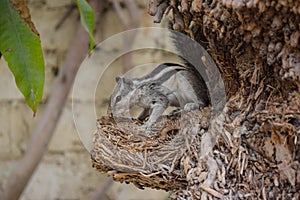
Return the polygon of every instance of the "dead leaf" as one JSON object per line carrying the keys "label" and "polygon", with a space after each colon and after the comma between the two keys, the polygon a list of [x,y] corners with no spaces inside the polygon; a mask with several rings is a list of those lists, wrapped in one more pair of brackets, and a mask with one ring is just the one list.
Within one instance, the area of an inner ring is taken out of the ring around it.
{"label": "dead leaf", "polygon": [[29,8],[28,8],[25,0],[10,0],[13,5],[14,6],[16,10],[20,12],[20,15],[25,21],[29,26],[34,33],[39,36],[39,34],[33,23],[31,19]]}

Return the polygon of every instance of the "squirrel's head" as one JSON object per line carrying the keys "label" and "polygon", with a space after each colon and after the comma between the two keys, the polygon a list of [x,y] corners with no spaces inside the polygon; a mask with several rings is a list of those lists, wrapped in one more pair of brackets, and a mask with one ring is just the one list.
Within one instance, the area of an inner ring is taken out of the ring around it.
{"label": "squirrel's head", "polygon": [[132,80],[128,78],[124,77],[116,77],[116,81],[117,85],[114,90],[111,96],[111,109],[113,116],[117,117],[121,117],[130,116],[129,112],[130,110],[131,105],[130,103],[130,99],[134,90],[134,84]]}

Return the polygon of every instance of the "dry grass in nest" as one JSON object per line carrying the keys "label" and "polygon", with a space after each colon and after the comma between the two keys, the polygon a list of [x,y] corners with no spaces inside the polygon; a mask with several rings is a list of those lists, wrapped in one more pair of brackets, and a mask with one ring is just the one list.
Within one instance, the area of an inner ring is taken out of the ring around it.
{"label": "dry grass in nest", "polygon": [[[207,198],[218,199],[265,199],[277,196],[281,198],[296,199],[300,198],[299,187],[299,140],[295,140],[299,134],[299,126],[296,122],[300,120],[298,99],[300,94],[295,93],[290,97],[289,102],[295,102],[286,108],[278,107],[271,113],[265,114],[265,110],[254,115],[245,121],[241,115],[236,115],[232,123],[230,118],[225,119],[224,130],[217,130],[221,134],[211,152],[205,158],[200,158],[201,142],[210,125],[210,108],[206,108],[199,112],[185,113],[181,118],[178,114],[170,117],[163,116],[159,122],[153,127],[154,133],[147,133],[139,131],[137,126],[140,122],[133,120],[119,119],[115,120],[110,117],[103,117],[98,120],[97,130],[94,134],[94,145],[91,154],[94,168],[113,177],[115,181],[132,183],[139,188],[147,187],[172,191],[171,199],[203,199]],[[195,125],[199,125],[195,134],[194,129]],[[292,130],[285,130],[293,125]],[[228,117],[233,114],[227,113]]]}
{"label": "dry grass in nest", "polygon": [[105,172],[109,175],[112,175],[115,181],[130,183],[134,184],[139,188],[149,187],[151,188],[168,190],[177,190],[181,188],[186,188],[187,184],[186,177],[182,175],[180,164],[181,160],[188,151],[192,148],[194,140],[198,134],[202,134],[207,130],[210,116],[210,108],[206,108],[201,111],[196,111],[185,113],[180,116],[179,114],[171,116],[162,116],[159,121],[152,128],[152,132],[148,133],[139,130],[137,125],[140,125],[140,122],[136,120],[116,119],[109,117],[103,117],[97,120],[97,130],[94,134],[93,145],[93,149],[91,153],[94,168],[101,172]]}

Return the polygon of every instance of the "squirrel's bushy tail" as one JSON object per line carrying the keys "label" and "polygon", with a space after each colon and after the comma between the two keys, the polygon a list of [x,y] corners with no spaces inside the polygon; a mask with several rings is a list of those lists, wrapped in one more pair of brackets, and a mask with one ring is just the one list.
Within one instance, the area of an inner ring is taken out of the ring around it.
{"label": "squirrel's bushy tail", "polygon": [[183,61],[186,67],[194,71],[197,76],[199,80],[197,84],[203,89],[202,93],[207,93],[206,98],[207,103],[208,105],[210,101],[209,99],[209,95],[206,83],[208,82],[208,78],[206,73],[205,66],[202,61],[201,59],[205,54],[206,52],[202,46],[202,44],[206,44],[201,40],[201,30],[199,26],[194,26],[191,31],[193,32],[194,39],[190,38],[187,34],[185,34],[172,30],[172,25],[170,22],[169,26],[171,39],[178,53],[178,55]]}

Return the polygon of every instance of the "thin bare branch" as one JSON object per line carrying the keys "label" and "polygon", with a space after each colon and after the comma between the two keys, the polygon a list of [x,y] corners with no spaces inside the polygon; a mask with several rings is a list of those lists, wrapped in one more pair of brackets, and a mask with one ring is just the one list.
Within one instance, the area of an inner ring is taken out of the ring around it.
{"label": "thin bare branch", "polygon": [[9,200],[18,199],[21,195],[32,175],[47,150],[48,145],[51,139],[58,121],[60,117],[67,98],[80,65],[88,51],[89,37],[81,25],[79,25],[72,44],[67,53],[66,58],[61,67],[61,70],[55,84],[54,89],[51,94],[43,115],[37,125],[28,143],[27,149],[23,157],[12,171],[4,187],[4,191],[0,199]]}
{"label": "thin bare branch", "polygon": [[120,19],[122,26],[123,24],[124,29],[128,29],[128,22],[126,21],[126,17],[123,11],[122,12],[122,8],[121,8],[119,0],[112,0],[113,4],[113,6],[119,18],[119,21]]}
{"label": "thin bare branch", "polygon": [[[124,2],[128,10],[129,15],[129,19],[128,20],[126,16],[120,5],[120,4],[119,0],[112,0],[115,11],[120,20],[124,30],[126,30],[133,29],[138,27],[140,21],[138,20],[140,19],[139,14],[139,10],[136,4],[133,0],[124,0]],[[125,51],[130,49],[132,45],[136,35],[136,32],[131,32],[131,34],[124,33],[124,43],[123,47]],[[124,55],[123,54],[122,59],[124,72],[128,71],[132,66],[131,54],[129,53],[128,53]]]}
{"label": "thin bare branch", "polygon": [[125,4],[129,11],[130,19],[129,29],[130,28],[136,28],[139,24],[140,20],[139,15],[139,10],[136,4],[133,0],[124,0]]}
{"label": "thin bare branch", "polygon": [[75,9],[76,7],[76,5],[77,4],[73,3],[69,5],[67,10],[63,16],[58,22],[55,27],[55,30],[58,30],[64,23],[67,19],[69,16],[70,18],[70,16]]}
{"label": "thin bare branch", "polygon": [[69,92],[74,80],[76,73],[88,50],[88,46],[89,40],[86,33],[81,26],[78,29],[74,42],[68,53],[65,61],[61,69],[62,69],[56,82],[54,87],[54,91],[52,92],[43,115],[39,122],[28,143],[27,150],[23,158],[19,162],[11,173],[7,181],[5,188],[4,195],[1,199],[7,199],[7,200],[19,198],[24,189],[47,149],[47,148],[64,106]]}

